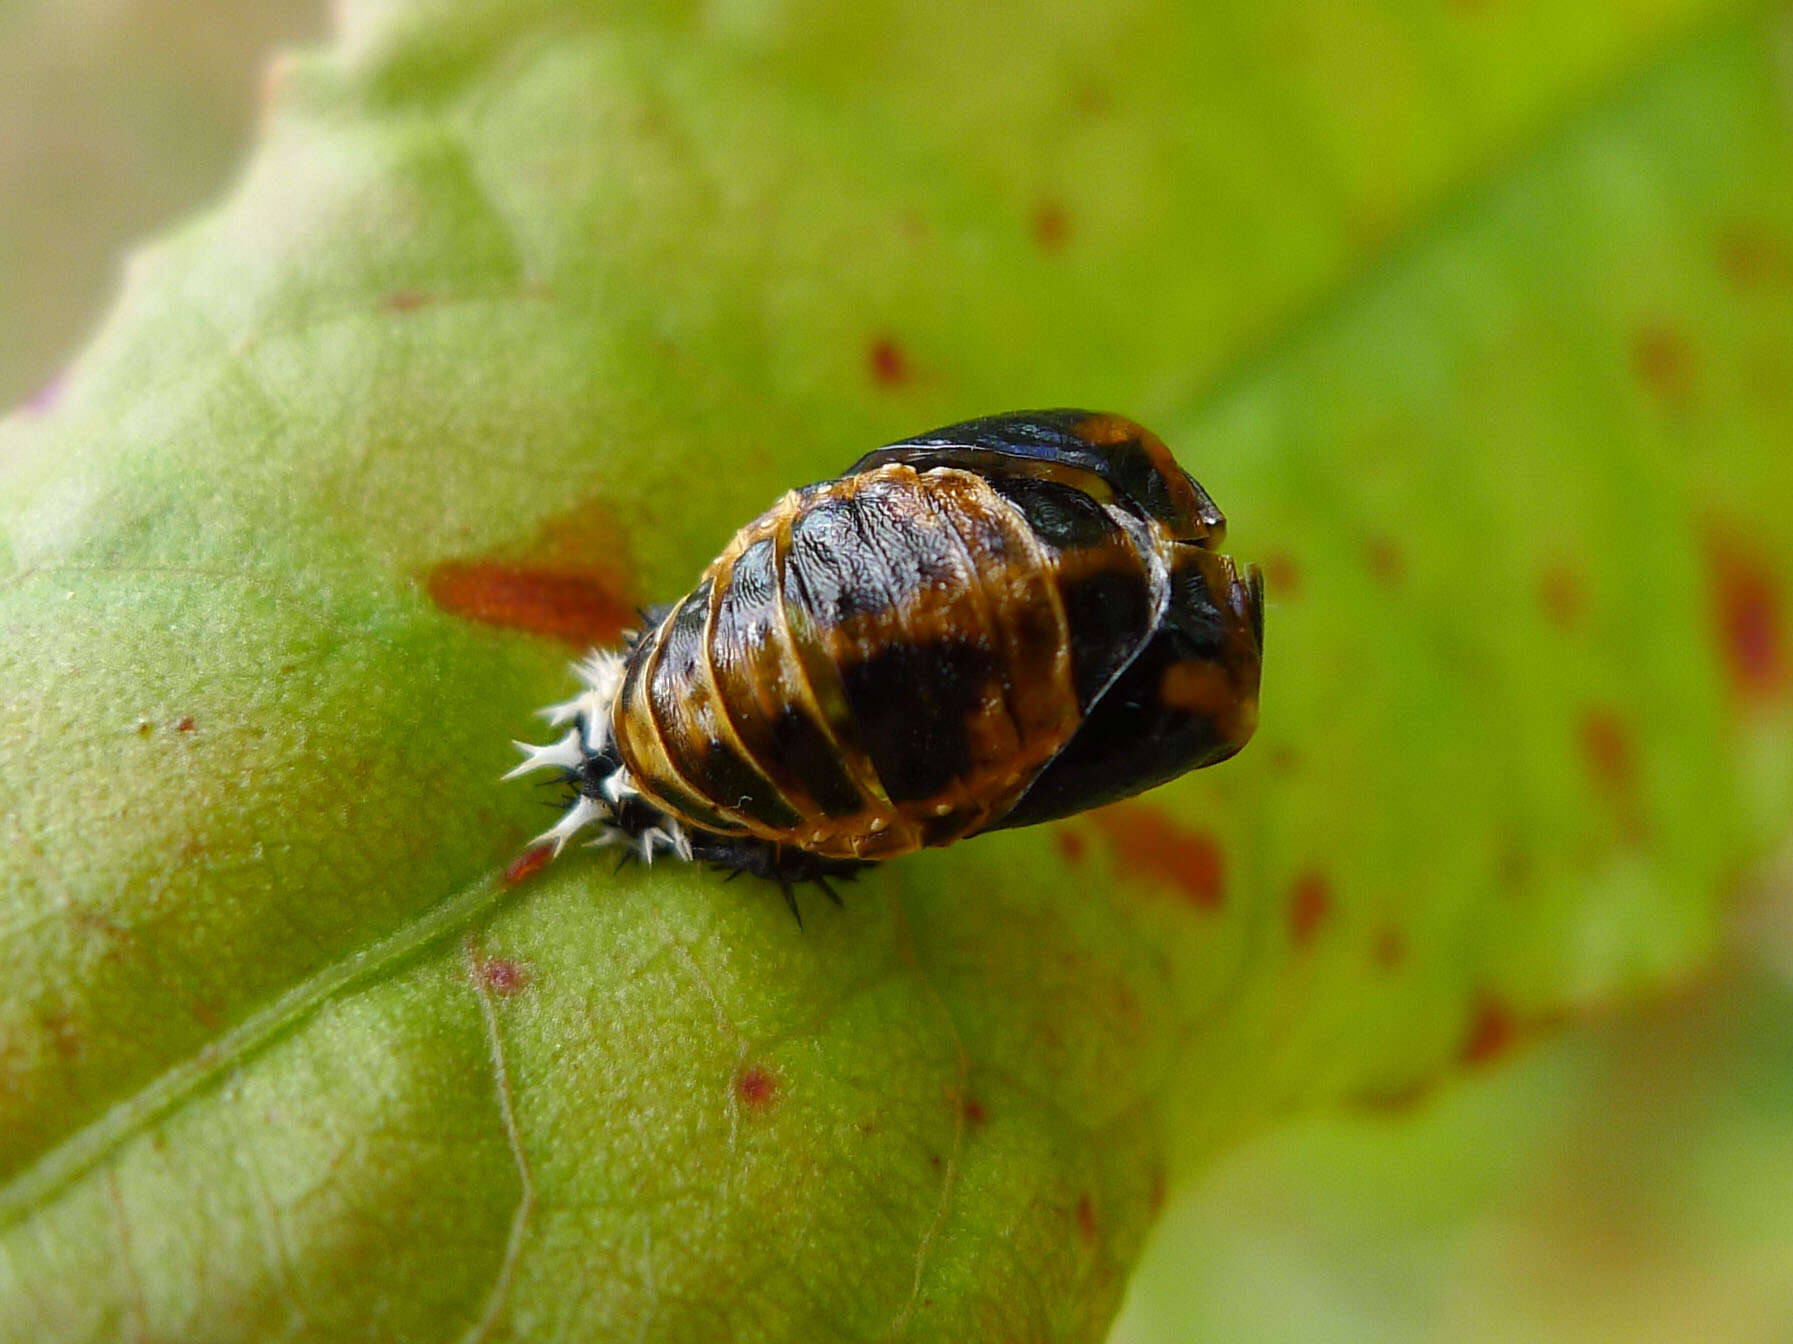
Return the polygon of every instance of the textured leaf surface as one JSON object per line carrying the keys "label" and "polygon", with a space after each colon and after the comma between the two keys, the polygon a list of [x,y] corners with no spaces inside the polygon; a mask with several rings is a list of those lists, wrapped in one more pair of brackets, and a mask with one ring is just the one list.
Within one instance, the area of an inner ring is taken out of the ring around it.
{"label": "textured leaf surface", "polygon": [[[1731,874],[1787,821],[1789,700],[1782,617],[1793,214],[1777,21],[1731,5],[1440,10],[1329,4],[978,10],[924,4],[615,14],[598,5],[348,3],[333,47],[275,67],[260,150],[226,207],[136,258],[118,308],[59,400],[0,430],[0,822],[8,839],[0,996],[0,1288],[17,1338],[655,1338],[827,1339],[1098,1339],[1163,1188],[1233,1136],[1290,1107],[1403,1095],[1533,1023],[1687,973],[1706,949]],[[565,694],[568,650],[612,636],[635,602],[677,594],[734,527],[792,483],[831,474],[872,443],[974,412],[1064,402],[1114,407],[1158,427],[1234,518],[1233,549],[1268,561],[1273,593],[1263,731],[1244,757],[1126,807],[890,865],[796,931],[774,892],[677,867],[618,873],[583,856],[531,875],[504,867],[547,815],[526,788],[494,784],[536,706]]]}

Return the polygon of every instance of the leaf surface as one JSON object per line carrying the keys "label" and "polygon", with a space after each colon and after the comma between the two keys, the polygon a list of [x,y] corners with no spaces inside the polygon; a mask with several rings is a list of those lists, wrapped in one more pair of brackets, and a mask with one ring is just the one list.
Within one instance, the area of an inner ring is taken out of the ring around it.
{"label": "leaf surface", "polygon": [[[0,428],[0,934],[15,972],[0,989],[0,1287],[18,1338],[632,1339],[1099,1339],[1163,1190],[1232,1138],[1291,1108],[1403,1096],[1549,1018],[1688,975],[1709,945],[1730,878],[1788,819],[1789,703],[1782,618],[1793,206],[1777,20],[1728,5],[1413,10],[1380,4],[959,8],[925,3],[700,10],[416,1],[343,5],[335,44],[276,65],[259,150],[224,206],[136,257],[117,309],[51,406]],[[683,589],[734,528],[779,494],[905,432],[1010,406],[1085,403],[1129,412],[1160,430],[1233,518],[1232,550],[1267,562],[1272,590],[1263,730],[1240,759],[1113,810],[888,864],[796,930],[774,891],[673,865],[619,872],[585,854],[533,874],[506,867],[549,818],[539,792],[495,783],[537,706],[566,696],[568,657]]]}

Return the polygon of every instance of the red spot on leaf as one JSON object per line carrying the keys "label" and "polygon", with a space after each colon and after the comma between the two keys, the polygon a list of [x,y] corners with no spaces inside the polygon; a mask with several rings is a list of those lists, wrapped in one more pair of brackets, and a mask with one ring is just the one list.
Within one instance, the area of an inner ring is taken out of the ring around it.
{"label": "red spot on leaf", "polygon": [[1712,588],[1721,653],[1736,692],[1746,701],[1757,702],[1775,697],[1788,683],[1789,663],[1785,644],[1781,594],[1775,575],[1760,557],[1747,554],[1734,540],[1716,538],[1709,547]]}
{"label": "red spot on leaf", "polygon": [[1678,401],[1685,399],[1692,390],[1695,376],[1695,359],[1690,345],[1684,335],[1669,326],[1654,323],[1641,328],[1632,339],[1632,359],[1634,372],[1647,391],[1663,400]]}
{"label": "red spot on leaf", "polygon": [[1301,584],[1300,571],[1293,558],[1286,552],[1277,551],[1265,556],[1262,566],[1267,596],[1270,600],[1282,601],[1292,600],[1299,595]]}
{"label": "red spot on leaf", "polygon": [[432,600],[445,611],[482,623],[552,637],[582,648],[611,643],[636,621],[636,605],[628,589],[612,574],[536,568],[490,561],[449,561],[436,566],[427,577],[427,589]]}
{"label": "red spot on leaf", "polygon": [[1583,580],[1577,569],[1566,561],[1553,561],[1544,566],[1539,573],[1537,587],[1540,606],[1548,621],[1559,629],[1570,630],[1579,624],[1585,610],[1585,596]]}
{"label": "red spot on leaf", "polygon": [[1068,240],[1070,231],[1069,218],[1061,203],[1048,199],[1037,203],[1032,218],[1032,231],[1036,242],[1043,250],[1051,252],[1060,250]]}
{"label": "red spot on leaf", "polygon": [[1461,1061],[1466,1065],[1477,1066],[1492,1062],[1509,1052],[1517,1040],[1518,1024],[1510,1009],[1496,999],[1483,999],[1475,1010],[1459,1052]]}
{"label": "red spot on leaf", "polygon": [[1639,788],[1639,766],[1633,731],[1629,725],[1613,711],[1597,707],[1586,711],[1580,720],[1578,734],[1585,766],[1595,788],[1615,810],[1621,834],[1629,841],[1636,842],[1644,838],[1647,830]]}
{"label": "red spot on leaf", "polygon": [[484,958],[479,964],[479,972],[486,987],[494,994],[500,997],[509,997],[521,992],[529,986],[531,973],[528,967],[511,959],[499,957]]}
{"label": "red spot on leaf", "polygon": [[1502,888],[1509,893],[1520,891],[1531,882],[1534,867],[1532,850],[1524,833],[1514,827],[1502,827],[1496,833],[1494,843],[1494,873]]}
{"label": "red spot on leaf", "polygon": [[1784,241],[1762,226],[1746,223],[1728,225],[1718,233],[1715,250],[1719,267],[1729,281],[1739,289],[1752,289],[1771,283],[1793,279],[1793,254]]}
{"label": "red spot on leaf", "polygon": [[50,1043],[57,1056],[67,1062],[81,1058],[85,1052],[84,1039],[72,1016],[67,1013],[56,1013],[41,1019],[43,1028],[49,1037]]}
{"label": "red spot on leaf", "polygon": [[175,725],[175,731],[182,733],[189,733],[195,731],[196,726],[193,718],[189,716],[184,716],[179,719]]}
{"label": "red spot on leaf", "polygon": [[1291,939],[1298,947],[1311,943],[1319,927],[1330,911],[1331,901],[1330,887],[1325,877],[1318,872],[1310,871],[1299,875],[1291,889],[1288,907],[1288,915]]}
{"label": "red spot on leaf", "polygon": [[1365,546],[1364,557],[1366,566],[1374,579],[1385,586],[1395,586],[1402,581],[1406,569],[1405,556],[1397,544],[1387,537],[1372,538]]}
{"label": "red spot on leaf", "polygon": [[1063,859],[1069,864],[1078,865],[1082,863],[1086,855],[1087,846],[1084,836],[1073,828],[1066,826],[1054,827],[1052,834],[1055,846]]}
{"label": "red spot on leaf", "polygon": [[1077,110],[1087,116],[1096,117],[1104,115],[1112,110],[1114,99],[1108,85],[1087,78],[1078,83],[1073,94],[1073,103]]}
{"label": "red spot on leaf", "polygon": [[1079,1196],[1075,1211],[1076,1226],[1081,1237],[1086,1241],[1094,1241],[1097,1231],[1097,1224],[1092,1201],[1089,1193],[1084,1193]]}
{"label": "red spot on leaf", "polygon": [[960,1103],[961,1113],[966,1124],[974,1128],[981,1127],[987,1120],[987,1112],[980,1100],[974,1096],[965,1096]]}
{"label": "red spot on leaf", "polygon": [[382,302],[382,307],[389,312],[398,313],[406,313],[417,310],[431,302],[431,296],[425,292],[414,290],[397,290],[386,295]]}
{"label": "red spot on leaf", "polygon": [[1387,972],[1397,968],[1405,961],[1407,954],[1407,940],[1402,930],[1393,926],[1387,926],[1379,931],[1372,946],[1372,960],[1377,967]]}
{"label": "red spot on leaf", "polygon": [[541,871],[551,862],[554,853],[552,845],[539,845],[524,850],[513,859],[503,872],[501,880],[506,888],[518,886]]}
{"label": "red spot on leaf", "polygon": [[881,387],[892,388],[908,383],[912,375],[908,360],[900,346],[888,336],[881,336],[872,341],[867,350],[867,366],[873,381]]}
{"label": "red spot on leaf", "polygon": [[1615,712],[1595,707],[1584,712],[1579,725],[1579,737],[1583,756],[1591,778],[1602,791],[1612,796],[1623,796],[1629,793],[1635,782],[1636,761],[1631,735],[1624,721]]}
{"label": "red spot on leaf", "polygon": [[1122,803],[1099,809],[1089,815],[1111,841],[1123,866],[1176,888],[1192,904],[1204,910],[1219,908],[1224,896],[1224,860],[1218,844],[1209,834],[1179,825],[1153,806],[1139,803]]}
{"label": "red spot on leaf", "polygon": [[1391,1117],[1410,1113],[1437,1091],[1438,1078],[1427,1078],[1396,1085],[1380,1085],[1351,1097],[1352,1103],[1372,1113]]}
{"label": "red spot on leaf", "polygon": [[751,1110],[762,1113],[775,1103],[779,1091],[776,1076],[761,1066],[747,1066],[739,1072],[735,1080],[735,1092],[741,1103]]}

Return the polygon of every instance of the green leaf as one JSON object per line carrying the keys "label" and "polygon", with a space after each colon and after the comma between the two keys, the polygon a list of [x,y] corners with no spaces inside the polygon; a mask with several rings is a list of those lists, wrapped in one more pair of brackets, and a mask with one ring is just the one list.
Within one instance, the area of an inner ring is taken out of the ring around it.
{"label": "green leaf", "polygon": [[[1793,1165],[1793,985],[1758,962],[1760,947],[1736,937],[1714,976],[1690,992],[1554,1037],[1504,1069],[1488,1071],[1392,1124],[1384,1114],[1311,1114],[1239,1146],[1169,1205],[1135,1273],[1109,1344],[1167,1344],[1188,1339],[1191,1312],[1199,1311],[1203,1337],[1257,1344],[1312,1338],[1344,1344],[1411,1344],[1439,1340],[1778,1340],[1793,1322],[1793,1285],[1787,1273],[1793,1221],[1776,1176]],[[1770,907],[1788,911],[1785,886]]]}
{"label": "green leaf", "polygon": [[[1793,210],[1778,22],[1739,5],[1414,7],[1332,3],[976,9],[925,3],[612,13],[597,5],[347,3],[335,45],[276,66],[259,150],[222,208],[135,258],[120,303],[54,406],[0,428],[0,821],[8,842],[0,932],[13,973],[0,992],[0,1301],[18,1338],[716,1339],[1099,1339],[1162,1192],[1234,1137],[1291,1108],[1403,1096],[1549,1018],[1691,974],[1710,943],[1731,875],[1788,821],[1792,746],[1783,610]],[[584,854],[529,875],[505,867],[549,817],[527,787],[496,784],[536,706],[566,696],[568,655],[685,587],[734,528],[785,490],[904,432],[1005,407],[1069,402],[1129,412],[1162,432],[1233,517],[1232,550],[1267,561],[1273,590],[1262,730],[1240,759],[1108,812],[891,863],[795,928],[775,891],[675,865],[618,872]]]}

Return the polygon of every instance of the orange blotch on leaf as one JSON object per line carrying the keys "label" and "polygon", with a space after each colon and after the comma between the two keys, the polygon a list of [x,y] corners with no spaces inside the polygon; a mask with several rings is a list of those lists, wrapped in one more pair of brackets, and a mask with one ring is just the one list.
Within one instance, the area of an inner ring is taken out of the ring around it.
{"label": "orange blotch on leaf", "polygon": [[1288,904],[1288,917],[1291,941],[1298,946],[1305,946],[1311,943],[1319,927],[1323,923],[1331,908],[1331,894],[1330,885],[1322,874],[1311,870],[1300,875],[1291,888]]}
{"label": "orange blotch on leaf", "polygon": [[1579,741],[1585,765],[1595,789],[1613,808],[1622,837],[1633,844],[1646,838],[1648,829],[1639,790],[1639,765],[1633,730],[1627,722],[1609,709],[1591,708],[1582,715],[1578,728]]}
{"label": "orange blotch on leaf", "polygon": [[1274,771],[1280,774],[1292,774],[1300,768],[1302,761],[1300,753],[1286,742],[1272,742],[1264,745],[1262,749],[1263,757]]}
{"label": "orange blotch on leaf", "polygon": [[1299,594],[1301,583],[1300,571],[1293,558],[1286,552],[1277,551],[1267,555],[1262,564],[1267,597],[1274,601],[1285,601],[1295,599]]}
{"label": "orange blotch on leaf", "polygon": [[1386,586],[1395,586],[1401,582],[1406,572],[1406,563],[1404,553],[1394,541],[1386,537],[1376,537],[1367,542],[1364,549],[1364,563],[1373,579]]}
{"label": "orange blotch on leaf", "polygon": [[1065,826],[1054,827],[1053,834],[1054,844],[1062,858],[1068,863],[1075,865],[1081,864],[1086,856],[1087,846],[1084,836],[1075,829]]}
{"label": "orange blotch on leaf", "polygon": [[1392,925],[1383,927],[1377,934],[1371,948],[1372,960],[1377,967],[1385,971],[1393,971],[1405,962],[1408,949],[1406,937],[1402,930]]}
{"label": "orange blotch on leaf", "polygon": [[387,294],[382,301],[382,307],[387,311],[395,313],[407,313],[425,306],[432,301],[431,296],[425,292],[414,290],[397,290]]}
{"label": "orange blotch on leaf", "polygon": [[1106,115],[1114,107],[1114,95],[1108,86],[1091,78],[1085,78],[1078,83],[1073,91],[1073,105],[1078,112],[1090,117]]}
{"label": "orange blotch on leaf", "polygon": [[1737,222],[1722,229],[1716,237],[1715,250],[1719,267],[1728,280],[1739,289],[1751,289],[1775,282],[1793,281],[1793,252],[1784,241],[1763,226]]}
{"label": "orange blotch on leaf", "polygon": [[1540,605],[1547,620],[1559,629],[1570,630],[1579,624],[1585,611],[1586,601],[1583,580],[1577,569],[1568,562],[1559,560],[1546,564],[1539,572],[1537,588]]}
{"label": "orange blotch on leaf", "polygon": [[594,503],[584,503],[544,521],[529,540],[497,554],[441,561],[423,577],[427,593],[438,606],[452,614],[486,624],[555,638],[581,650],[616,642],[623,631],[638,624],[638,598],[631,575],[626,536],[607,510]]}
{"label": "orange blotch on leaf", "polygon": [[1583,712],[1578,731],[1583,758],[1590,776],[1601,791],[1611,796],[1622,796],[1629,793],[1635,782],[1636,770],[1635,749],[1628,726],[1617,714],[1608,709],[1594,708]]}
{"label": "orange blotch on leaf", "polygon": [[1498,1000],[1487,998],[1478,1005],[1474,1012],[1459,1052],[1459,1057],[1463,1063],[1472,1067],[1488,1064],[1508,1053],[1517,1041],[1518,1025],[1512,1011]]}
{"label": "orange blotch on leaf", "polygon": [[1209,834],[1177,824],[1154,806],[1128,802],[1099,809],[1089,815],[1111,842],[1123,867],[1174,887],[1192,904],[1204,910],[1218,909],[1224,898],[1224,863],[1219,845]]}
{"label": "orange blotch on leaf", "polygon": [[524,850],[513,859],[505,869],[501,879],[506,888],[518,886],[544,869],[552,860],[554,853],[552,845],[539,845]]}
{"label": "orange blotch on leaf", "polygon": [[452,561],[439,564],[427,574],[427,591],[436,605],[453,614],[486,624],[552,637],[581,648],[615,642],[635,621],[636,605],[630,593],[613,574],[530,567],[493,561]]}
{"label": "orange blotch on leaf", "polygon": [[1080,1236],[1086,1241],[1094,1241],[1097,1233],[1097,1224],[1092,1200],[1088,1192],[1079,1195],[1075,1210],[1075,1221]]}

